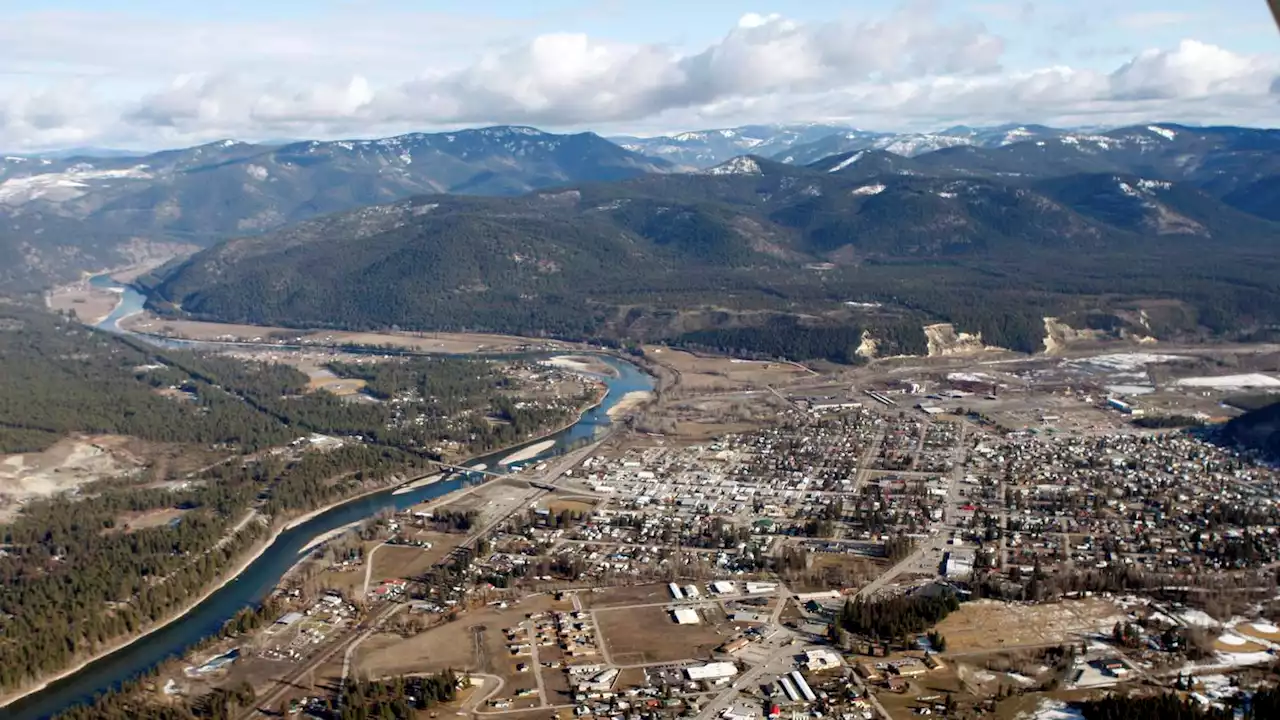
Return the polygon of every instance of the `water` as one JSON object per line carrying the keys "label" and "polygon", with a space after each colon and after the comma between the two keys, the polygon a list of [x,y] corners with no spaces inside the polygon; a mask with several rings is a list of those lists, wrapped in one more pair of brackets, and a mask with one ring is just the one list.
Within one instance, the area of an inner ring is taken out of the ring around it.
{"label": "water", "polygon": [[[260,604],[316,536],[370,517],[387,508],[402,510],[461,488],[465,478],[454,477],[397,496],[389,489],[344,503],[284,533],[234,581],[226,585],[177,621],[22,700],[0,709],[0,716],[9,720],[38,720],[49,717],[141,675],[167,659],[184,654],[193,645],[216,632],[241,609]],[[604,401],[575,424],[551,437],[557,445],[523,464],[536,463],[599,434],[609,423],[607,411],[630,391],[653,389],[653,379],[631,364],[609,356],[599,356],[618,373],[602,379],[610,389]],[[114,332],[122,332],[117,323],[121,318],[141,310],[146,298],[132,288],[124,288],[121,304],[97,327]],[[519,448],[513,448],[472,460],[497,469],[499,460]],[[107,278],[99,275],[91,280],[96,287],[118,287]],[[182,342],[182,346],[217,345],[213,343]],[[156,338],[136,335],[152,343]]]}

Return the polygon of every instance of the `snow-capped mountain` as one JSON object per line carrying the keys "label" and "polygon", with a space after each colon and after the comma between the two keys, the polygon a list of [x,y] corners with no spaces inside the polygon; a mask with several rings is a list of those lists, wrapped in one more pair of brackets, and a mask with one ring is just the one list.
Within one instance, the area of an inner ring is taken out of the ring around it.
{"label": "snow-capped mountain", "polygon": [[[572,183],[622,180],[649,173],[670,172],[670,163],[636,154],[591,133],[557,135],[526,127],[501,126],[444,133],[416,133],[384,139],[298,142],[274,147],[229,140],[137,157],[0,157],[0,254],[19,275],[24,267],[40,266],[39,280],[61,277],[64,263],[56,259],[77,254],[58,249],[67,245],[100,247],[90,261],[99,267],[113,263],[110,248],[130,237],[206,243],[231,235],[261,232],[310,217],[430,193],[462,193],[476,195],[514,195],[545,187]],[[38,245],[28,241],[35,229],[42,229]],[[0,282],[10,274],[0,270]]]}
{"label": "snow-capped mountain", "polygon": [[783,162],[806,165],[833,155],[868,149],[883,150],[902,156],[913,157],[950,147],[967,146],[994,148],[1034,140],[1060,136],[1067,131],[1036,125],[1005,125],[991,128],[952,127],[937,133],[877,133],[858,131],[836,133],[806,144],[797,145],[772,157]]}
{"label": "snow-capped mountain", "polygon": [[675,135],[643,138],[627,136],[610,138],[624,148],[647,156],[660,158],[689,169],[707,169],[737,156],[751,154],[763,157],[773,157],[796,145],[808,144],[837,133],[850,132],[848,127],[826,124],[799,124],[795,125],[756,125],[680,133]]}

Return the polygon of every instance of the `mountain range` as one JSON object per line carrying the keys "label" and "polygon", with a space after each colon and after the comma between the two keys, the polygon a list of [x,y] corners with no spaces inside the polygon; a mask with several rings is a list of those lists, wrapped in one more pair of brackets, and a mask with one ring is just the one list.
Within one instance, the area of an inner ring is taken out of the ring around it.
{"label": "mountain range", "polygon": [[[258,145],[229,141],[135,157],[11,157],[0,160],[0,287],[35,287],[72,277],[83,270],[124,264],[152,254],[209,246],[227,238],[253,237],[331,214],[426,195],[452,194],[510,197],[544,189],[623,181],[644,185],[664,181],[710,203],[725,204],[708,178],[752,167],[773,168],[793,182],[826,174],[860,186],[859,193],[881,184],[891,191],[871,206],[885,207],[886,220],[869,227],[863,206],[823,208],[795,247],[795,225],[807,206],[799,203],[789,210],[770,206],[762,221],[774,222],[773,211],[794,215],[784,224],[785,254],[815,262],[837,262],[824,257],[841,246],[873,248],[876,255],[914,255],[987,245],[999,238],[973,226],[951,238],[939,216],[932,239],[906,242],[890,221],[908,211],[952,217],[942,206],[928,207],[900,181],[982,180],[1010,192],[1023,191],[1066,207],[1087,220],[1129,233],[1218,237],[1251,220],[1280,220],[1280,132],[1242,128],[1195,128],[1163,123],[1100,131],[1069,131],[1028,124],[983,128],[955,127],[936,133],[886,134],[819,124],[748,127],[680,134],[667,138],[615,138],[621,145],[593,134],[556,135],[525,127],[499,127],[381,139]],[[1192,203],[1214,202],[1213,221],[1200,220],[1180,203]],[[1040,245],[1032,231],[1016,247]],[[1093,192],[1096,207],[1081,206],[1084,192]],[[936,201],[955,191],[934,187]],[[1266,234],[1251,226],[1246,235]],[[1169,190],[1151,183],[1174,183]],[[748,217],[762,211],[752,204]]]}
{"label": "mountain range", "polygon": [[6,157],[0,160],[0,283],[36,285],[72,276],[80,270],[118,265],[146,252],[148,243],[177,242],[203,246],[225,237],[268,231],[315,216],[432,192],[511,196],[538,188],[591,180],[619,180],[673,169],[667,161],[639,156],[593,134],[555,135],[524,127],[497,127],[447,133],[415,134],[377,140],[305,142],[272,147],[229,141],[135,157]]}
{"label": "mountain range", "polygon": [[229,321],[306,326],[488,330],[611,340],[663,340],[751,354],[850,361],[872,354],[924,351],[928,324],[951,323],[993,345],[1025,351],[1042,349],[1050,318],[1105,334],[1184,339],[1213,336],[1261,337],[1280,324],[1280,253],[1275,252],[1280,226],[1242,200],[1273,177],[1280,137],[1273,131],[1152,125],[1093,135],[1066,134],[993,147],[952,147],[910,157],[870,148],[800,166],[749,154],[696,173],[650,174],[619,182],[589,182],[502,199],[437,195],[326,217],[279,232],[227,241],[144,279],[158,311]]}

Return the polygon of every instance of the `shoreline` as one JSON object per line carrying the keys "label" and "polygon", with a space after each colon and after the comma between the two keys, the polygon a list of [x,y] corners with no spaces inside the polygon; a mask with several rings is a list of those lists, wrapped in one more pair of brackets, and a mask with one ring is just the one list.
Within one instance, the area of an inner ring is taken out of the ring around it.
{"label": "shoreline", "polygon": [[162,620],[133,636],[119,641],[77,664],[41,681],[36,685],[15,695],[0,699],[0,708],[4,708],[25,698],[45,690],[51,685],[78,673],[86,668],[175,623],[213,595],[235,580],[277,540],[283,529],[276,531],[264,541],[255,544],[245,555],[243,559],[237,562],[221,580],[217,580],[199,596]]}
{"label": "shoreline", "polygon": [[[0,708],[4,708],[32,695],[42,692],[55,684],[177,622],[217,592],[236,580],[274,544],[282,534],[342,505],[376,493],[394,489],[398,485],[384,485],[356,493],[277,525],[265,542],[256,544],[221,580],[216,580],[196,598],[154,625],[139,633],[121,640],[98,652],[81,662],[39,682],[30,688],[8,697],[0,698]],[[595,401],[582,409],[573,420],[531,439],[512,444],[506,449],[501,448],[473,455],[457,464],[461,465],[475,461],[481,457],[497,454],[530,444],[545,441],[582,421],[586,414],[603,404],[610,393],[609,387],[602,382],[603,391]],[[288,576],[305,557],[291,566],[282,578]],[[448,497],[452,492],[438,497]],[[323,543],[315,543],[316,548]]]}

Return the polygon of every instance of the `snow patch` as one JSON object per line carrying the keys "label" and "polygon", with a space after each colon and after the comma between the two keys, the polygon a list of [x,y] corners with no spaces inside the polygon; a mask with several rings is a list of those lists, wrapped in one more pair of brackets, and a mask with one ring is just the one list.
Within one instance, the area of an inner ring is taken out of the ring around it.
{"label": "snow patch", "polygon": [[1045,699],[1041,703],[1027,720],[1085,720],[1082,712],[1059,700]]}
{"label": "snow patch", "polygon": [[885,185],[877,183],[877,184],[862,186],[851,191],[851,194],[855,196],[866,196],[877,195],[881,193],[886,189]]}
{"label": "snow patch", "polygon": [[862,151],[858,151],[840,162],[828,171],[831,173],[836,173],[850,166],[855,163],[866,154]]}
{"label": "snow patch", "polygon": [[254,164],[250,164],[246,166],[246,171],[249,176],[259,181],[263,181],[267,179],[269,175],[269,171],[265,167]]}
{"label": "snow patch", "polygon": [[1184,378],[1177,380],[1175,384],[1181,387],[1195,387],[1225,390],[1238,390],[1256,388],[1280,388],[1280,379],[1259,373],[1242,374],[1211,377],[1198,377]]}
{"label": "snow patch", "polygon": [[1160,364],[1189,359],[1185,356],[1150,353],[1115,353],[1065,361],[1065,365],[1093,371],[1131,371],[1140,370],[1151,364]]}
{"label": "snow patch", "polygon": [[1176,137],[1176,133],[1174,131],[1158,126],[1151,125],[1153,126],[1147,126],[1147,130],[1163,137],[1168,140],[1172,140]]}
{"label": "snow patch", "polygon": [[705,171],[705,174],[712,175],[761,175],[763,172],[759,164],[753,158],[746,156],[741,156],[733,158],[722,164],[711,168]]}
{"label": "snow patch", "polygon": [[146,165],[139,165],[131,168],[116,170],[99,170],[88,164],[79,164],[60,172],[10,178],[0,184],[0,203],[18,205],[38,199],[61,202],[77,198],[87,194],[90,182],[120,179],[147,179],[152,177]]}

